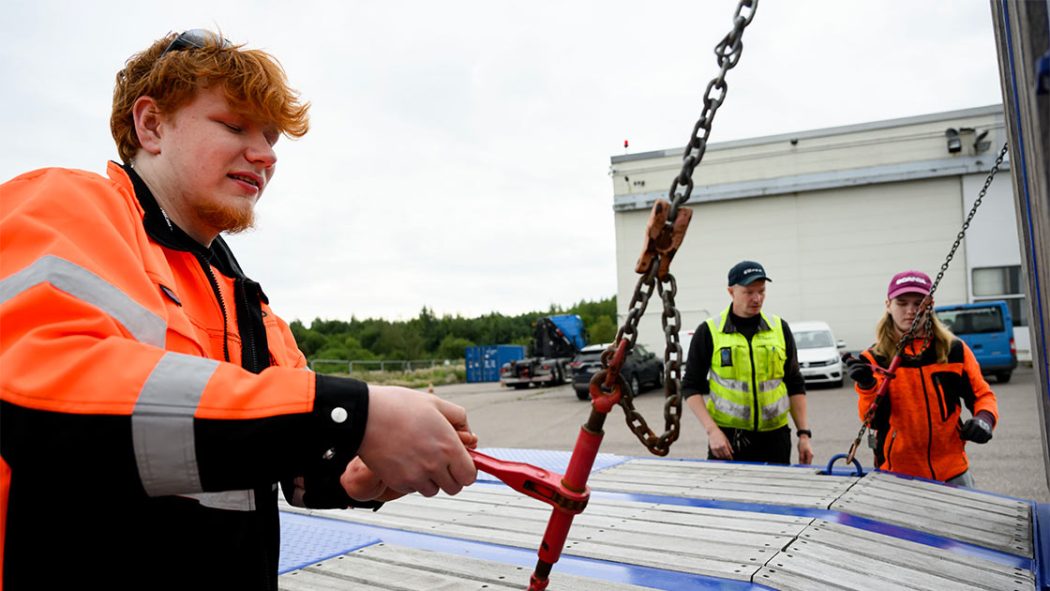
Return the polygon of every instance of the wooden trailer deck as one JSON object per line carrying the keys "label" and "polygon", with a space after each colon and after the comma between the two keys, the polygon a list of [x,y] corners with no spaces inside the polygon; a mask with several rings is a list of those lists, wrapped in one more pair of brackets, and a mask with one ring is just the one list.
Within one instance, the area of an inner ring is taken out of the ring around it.
{"label": "wooden trailer deck", "polygon": [[[852,469],[836,469],[833,475],[820,474],[821,469],[700,461],[631,458],[600,454],[589,482],[592,492],[588,508],[575,518],[562,557],[553,570],[549,589],[880,589],[947,589],[1025,590],[1042,588],[1037,548],[1037,510],[1032,502],[877,472],[857,476]],[[525,589],[552,508],[512,490],[490,476],[479,473],[479,482],[453,497],[405,497],[378,510],[310,511],[282,505],[282,589]],[[498,449],[484,453],[562,472],[569,455],[563,452]]]}

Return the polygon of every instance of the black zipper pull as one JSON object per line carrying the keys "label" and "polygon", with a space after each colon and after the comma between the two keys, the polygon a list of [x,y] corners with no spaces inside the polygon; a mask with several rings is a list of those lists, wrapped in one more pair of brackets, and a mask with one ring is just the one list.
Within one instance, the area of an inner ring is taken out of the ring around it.
{"label": "black zipper pull", "polygon": [[157,284],[164,295],[178,306],[182,308],[182,303],[181,301],[172,289],[162,284]]}

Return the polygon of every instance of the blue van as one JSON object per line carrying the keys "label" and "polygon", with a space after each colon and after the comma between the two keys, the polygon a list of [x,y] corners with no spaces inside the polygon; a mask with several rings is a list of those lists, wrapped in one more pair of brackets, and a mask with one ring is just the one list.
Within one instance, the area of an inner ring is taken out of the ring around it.
{"label": "blue van", "polygon": [[939,306],[935,307],[935,314],[948,328],[971,348],[984,374],[996,376],[998,383],[1009,382],[1013,370],[1017,365],[1017,359],[1012,320],[1008,307],[1004,301],[983,301],[978,303]]}

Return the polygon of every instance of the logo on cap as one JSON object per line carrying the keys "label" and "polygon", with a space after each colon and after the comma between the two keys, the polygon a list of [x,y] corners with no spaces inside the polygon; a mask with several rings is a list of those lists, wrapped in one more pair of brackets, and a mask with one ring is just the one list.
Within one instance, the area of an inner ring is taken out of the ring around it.
{"label": "logo on cap", "polygon": [[924,278],[916,276],[906,276],[904,277],[898,278],[895,282],[896,285],[900,285],[905,283],[909,283],[916,282],[924,285],[928,284]]}
{"label": "logo on cap", "polygon": [[728,274],[728,285],[747,285],[760,279],[770,280],[762,265],[755,261],[746,260],[738,263],[731,268]]}

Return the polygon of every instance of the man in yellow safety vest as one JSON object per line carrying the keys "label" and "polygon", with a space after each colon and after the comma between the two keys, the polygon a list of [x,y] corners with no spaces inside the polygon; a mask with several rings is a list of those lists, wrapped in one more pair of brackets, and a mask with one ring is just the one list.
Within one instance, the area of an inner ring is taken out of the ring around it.
{"label": "man in yellow safety vest", "polygon": [[787,419],[790,414],[798,432],[798,463],[809,464],[813,458],[806,408],[805,385],[798,365],[795,343],[787,323],[777,316],[761,312],[767,283],[771,281],[761,264],[753,261],[741,261],[728,272],[728,292],[732,301],[724,311],[700,324],[693,337],[688,354],[685,376],[682,381],[682,392],[689,407],[707,431],[710,459],[791,464],[791,434]]}

